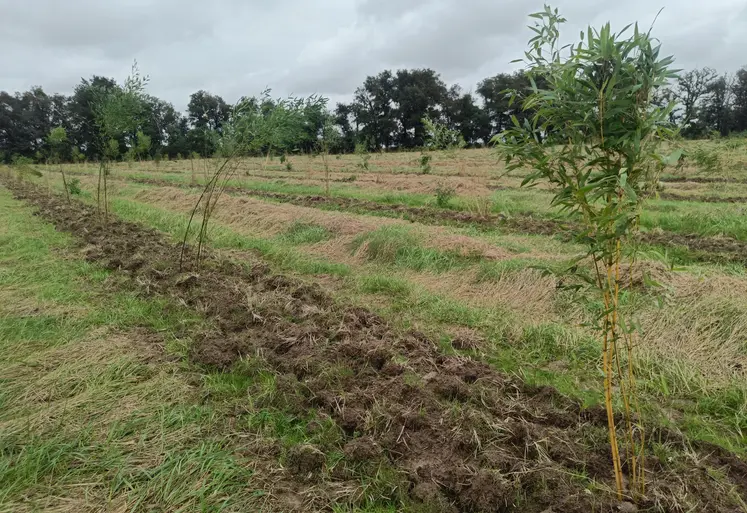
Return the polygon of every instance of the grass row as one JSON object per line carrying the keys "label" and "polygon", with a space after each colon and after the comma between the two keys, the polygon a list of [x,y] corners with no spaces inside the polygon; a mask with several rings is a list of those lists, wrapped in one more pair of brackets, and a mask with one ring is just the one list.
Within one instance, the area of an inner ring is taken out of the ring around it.
{"label": "grass row", "polygon": [[[660,200],[654,199],[648,201],[641,217],[641,227],[645,230],[663,230],[681,234],[693,234],[701,236],[715,236],[722,235],[747,241],[747,218],[744,214],[744,205],[737,203],[711,203],[707,202]],[[550,206],[550,192],[531,189],[505,189],[496,191],[490,196],[487,208],[493,213],[508,215],[530,215],[542,218],[552,218],[556,215]],[[330,192],[333,197],[356,199],[370,201],[386,205],[404,205],[409,207],[436,206],[435,194],[396,192],[384,192],[335,183],[330,185]],[[238,179],[229,182],[230,186],[265,192],[304,195],[325,195],[324,185],[314,185],[291,183],[281,180]],[[154,174],[134,171],[121,173],[121,176],[136,179],[148,179],[157,178],[177,185],[189,183],[190,177],[185,174],[170,173]],[[450,200],[448,208],[455,211],[478,212],[487,207],[478,207],[475,197],[457,196]],[[198,177],[198,183],[205,179]]]}
{"label": "grass row", "polygon": [[[210,243],[219,248],[256,251],[280,270],[311,276],[332,275],[339,277],[337,293],[340,300],[365,305],[375,305],[378,311],[403,327],[423,327],[442,340],[445,350],[451,350],[451,334],[455,326],[474,329],[487,339],[487,349],[473,356],[484,358],[503,371],[519,374],[529,383],[552,386],[589,404],[598,404],[599,344],[583,331],[562,322],[526,323],[517,314],[502,307],[476,307],[462,300],[441,294],[435,294],[408,279],[405,270],[441,272],[476,264],[467,258],[427,249],[396,230],[382,229],[361,236],[356,242],[359,247],[366,243],[370,265],[356,267],[309,256],[304,250],[303,245],[331,236],[321,226],[291,224],[285,232],[273,237],[247,236],[214,223]],[[736,450],[744,446],[747,415],[744,386],[739,384],[714,387],[696,372],[686,372],[675,362],[660,359],[643,362],[644,377],[641,382],[647,401],[649,413],[665,423],[672,423],[683,428],[693,437],[712,441]],[[155,227],[177,239],[182,235],[186,224],[186,216],[119,196],[113,203],[113,210],[123,218]],[[523,268],[527,262],[519,260],[478,264],[480,279],[489,281]],[[683,411],[681,418],[674,421],[666,419],[657,404],[662,402]],[[553,369],[556,362],[562,362],[562,369]],[[591,302],[583,308],[594,309]]]}

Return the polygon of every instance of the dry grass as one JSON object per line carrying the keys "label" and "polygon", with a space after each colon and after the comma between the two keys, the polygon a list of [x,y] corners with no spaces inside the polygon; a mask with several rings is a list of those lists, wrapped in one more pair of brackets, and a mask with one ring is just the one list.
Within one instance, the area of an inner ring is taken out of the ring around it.
{"label": "dry grass", "polygon": [[[420,235],[425,246],[439,250],[454,251],[467,256],[480,256],[493,261],[511,257],[511,253],[480,239],[452,233],[442,227],[424,226],[401,220],[337,212],[322,211],[317,209],[286,204],[276,204],[246,197],[226,196],[222,197],[214,217],[223,225],[240,232],[267,235],[276,235],[287,229],[290,224],[298,222],[319,225],[338,236],[341,240],[326,244],[328,248],[345,246],[357,235],[376,230],[383,226],[399,226],[412,228]],[[144,190],[135,195],[135,200],[180,212],[185,212],[192,208],[195,200],[194,196],[179,189],[164,187]]]}
{"label": "dry grass", "polygon": [[743,293],[747,283],[746,279],[718,275],[700,279],[691,275],[681,274],[673,278],[670,296],[665,307],[647,309],[639,313],[643,332],[641,339],[642,354],[657,358],[663,358],[680,366],[682,372],[690,373],[715,383],[722,383],[747,375],[747,302]]}
{"label": "dry grass", "polygon": [[544,277],[537,271],[528,268],[527,270],[503,274],[496,280],[478,283],[476,273],[472,271],[439,275],[427,273],[407,273],[408,280],[432,292],[463,301],[472,306],[486,308],[503,307],[514,313],[527,325],[544,323],[558,318],[554,311],[555,279],[551,277]]}

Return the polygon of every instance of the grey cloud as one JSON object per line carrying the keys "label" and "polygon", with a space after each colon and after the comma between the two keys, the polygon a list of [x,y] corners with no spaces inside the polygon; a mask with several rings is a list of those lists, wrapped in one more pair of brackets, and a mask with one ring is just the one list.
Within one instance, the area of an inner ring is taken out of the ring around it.
{"label": "grey cloud", "polygon": [[[346,100],[365,77],[386,69],[405,67],[432,67],[449,83],[458,82],[468,91],[482,78],[517,67],[508,62],[522,55],[529,33],[527,14],[542,8],[543,0],[286,0],[216,0],[209,3],[196,0],[26,0],[0,0],[0,90],[18,90],[41,84],[47,91],[69,93],[81,78],[97,74],[124,79],[134,58],[151,77],[150,92],[184,109],[190,93],[203,88],[234,101],[243,95],[256,94],[269,85],[277,95],[318,93]],[[747,0],[711,0],[706,4],[698,0],[669,0],[654,27],[654,34],[662,40],[665,52],[675,54],[679,67],[712,66],[721,71],[734,71],[747,62],[741,51],[747,38]],[[569,21],[564,31],[572,40],[588,23],[596,26],[611,19],[616,28],[637,19],[647,29],[662,5],[648,0],[553,0]]]}

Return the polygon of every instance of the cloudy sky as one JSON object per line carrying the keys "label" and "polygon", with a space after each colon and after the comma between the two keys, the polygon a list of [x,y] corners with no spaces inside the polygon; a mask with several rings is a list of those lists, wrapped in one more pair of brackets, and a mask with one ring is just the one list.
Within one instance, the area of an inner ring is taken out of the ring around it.
{"label": "cloudy sky", "polygon": [[[542,0],[211,0],[0,0],[0,90],[24,90],[33,85],[42,85],[46,91],[69,93],[80,78],[98,74],[124,80],[134,59],[151,79],[148,91],[184,110],[190,93],[202,88],[223,96],[229,102],[271,86],[275,95],[321,93],[333,101],[346,100],[367,75],[403,67],[432,67],[448,84],[458,83],[470,91],[481,78],[512,69],[511,60],[522,56],[529,33],[527,14],[542,8]],[[637,20],[646,29],[663,6],[653,32],[663,42],[665,52],[674,54],[679,68],[710,66],[722,71],[734,71],[747,63],[747,0],[556,0],[551,3],[569,20],[562,32],[576,38],[580,28],[609,21],[618,28]]]}

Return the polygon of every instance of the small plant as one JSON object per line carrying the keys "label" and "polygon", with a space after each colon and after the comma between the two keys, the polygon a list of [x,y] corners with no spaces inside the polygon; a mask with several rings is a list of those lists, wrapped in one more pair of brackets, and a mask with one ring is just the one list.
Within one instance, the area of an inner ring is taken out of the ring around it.
{"label": "small plant", "polygon": [[444,150],[453,159],[456,155],[456,151],[467,146],[464,138],[458,130],[451,129],[446,125],[438,121],[426,117],[421,120],[426,131],[425,146],[430,150]]}
{"label": "small plant", "polygon": [[493,207],[493,200],[488,196],[480,196],[473,199],[469,202],[467,206],[469,212],[481,218],[486,219],[490,217]]}
{"label": "small plant", "polygon": [[436,203],[439,207],[443,208],[447,208],[451,200],[457,194],[454,188],[448,185],[441,183],[440,182],[435,190],[436,198]]}
{"label": "small plant", "polygon": [[356,165],[360,168],[364,170],[369,170],[369,163],[371,156],[368,152],[367,148],[364,144],[358,143],[355,148],[355,153],[359,158],[359,163]]}
{"label": "small plant", "polygon": [[86,157],[85,158],[85,154],[81,152],[79,148],[77,146],[73,146],[72,151],[71,149],[72,157],[72,161],[79,164],[84,162]]}
{"label": "small plant", "polygon": [[67,133],[63,127],[56,127],[51,130],[47,138],[51,153],[50,159],[50,163],[59,165],[59,170],[62,178],[63,186],[68,202],[70,201],[69,190],[64,170],[61,164],[64,150],[68,142]]}
{"label": "small plant", "polygon": [[422,174],[430,174],[431,170],[431,163],[432,157],[430,154],[422,153],[419,159],[419,163],[420,169]]}
{"label": "small plant", "polygon": [[286,161],[286,155],[284,154],[282,154],[279,160],[281,164],[284,164]]}
{"label": "small plant", "polygon": [[293,165],[291,161],[290,160],[286,160],[285,163],[285,167],[287,171],[292,171],[293,169]]}
{"label": "small plant", "polygon": [[81,195],[82,191],[80,184],[80,179],[74,178],[67,183],[67,192],[71,195]]}
{"label": "small plant", "polygon": [[721,169],[721,159],[718,152],[714,150],[710,150],[700,146],[699,146],[687,153],[687,157],[691,157],[699,169],[710,173],[714,173]]}
{"label": "small plant", "polygon": [[19,155],[14,155],[12,158],[12,166],[18,174],[19,179],[26,175],[31,175],[41,177],[42,173],[33,167],[32,166],[34,162],[31,158]]}

